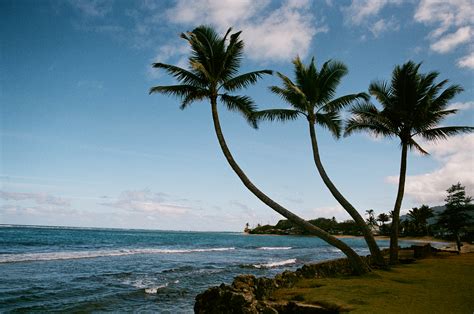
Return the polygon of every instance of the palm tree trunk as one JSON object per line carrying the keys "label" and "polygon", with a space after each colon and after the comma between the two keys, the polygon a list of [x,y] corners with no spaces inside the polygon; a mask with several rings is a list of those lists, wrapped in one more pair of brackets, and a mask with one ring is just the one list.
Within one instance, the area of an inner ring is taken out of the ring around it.
{"label": "palm tree trunk", "polygon": [[390,264],[398,264],[398,253],[399,245],[398,247],[399,227],[399,222],[400,210],[404,194],[405,182],[406,178],[407,158],[408,145],[404,142],[402,145],[401,164],[400,169],[398,190],[393,212],[392,221],[391,235],[390,244]]}
{"label": "palm tree trunk", "polygon": [[312,121],[309,121],[309,127],[312,146],[314,160],[317,169],[323,181],[333,196],[355,221],[362,231],[366,242],[370,250],[372,258],[377,265],[382,266],[386,265],[385,261],[371,231],[364,220],[359,213],[343,196],[334,185],[328,176],[321,162],[319,152],[314,124]]}
{"label": "palm tree trunk", "polygon": [[259,199],[268,206],[286,218],[290,221],[303,228],[312,234],[319,237],[331,245],[341,250],[348,258],[355,272],[359,274],[369,273],[370,269],[360,256],[346,244],[323,230],[315,226],[298,216],[289,211],[271,199],[254,185],[245,174],[235,161],[225,141],[220,125],[217,108],[217,100],[211,98],[212,115],[215,131],[222,151],[229,164],[245,186]]}

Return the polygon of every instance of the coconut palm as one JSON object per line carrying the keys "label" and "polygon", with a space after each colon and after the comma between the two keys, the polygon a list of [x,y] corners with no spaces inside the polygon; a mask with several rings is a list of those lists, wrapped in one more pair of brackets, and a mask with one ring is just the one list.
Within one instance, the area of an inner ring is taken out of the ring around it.
{"label": "coconut palm", "polygon": [[373,209],[370,209],[365,211],[366,215],[368,215],[368,218],[366,220],[367,225],[371,228],[373,229],[377,224],[375,216],[375,213]]}
{"label": "coconut palm", "polygon": [[466,132],[471,132],[473,127],[464,126],[438,127],[439,123],[447,116],[456,113],[457,110],[447,108],[449,101],[463,90],[460,85],[451,85],[443,90],[448,81],[444,80],[438,83],[434,83],[439,74],[438,72],[430,72],[424,75],[418,72],[421,65],[410,61],[402,65],[395,67],[392,74],[391,82],[375,81],[370,84],[369,91],[378,101],[382,107],[381,111],[372,103],[357,104],[351,109],[352,115],[346,124],[345,137],[357,131],[368,131],[380,136],[393,137],[399,137],[401,149],[401,160],[398,189],[393,212],[390,247],[390,263],[394,264],[398,262],[399,215],[404,193],[407,162],[407,153],[409,149],[414,149],[424,154],[428,154],[417,142],[419,138],[429,141],[445,139],[451,136]]}
{"label": "coconut palm", "polygon": [[192,31],[180,35],[191,45],[191,55],[189,59],[189,70],[162,63],[153,63],[154,68],[163,69],[173,76],[179,81],[179,85],[151,87],[150,93],[160,93],[181,98],[181,108],[184,109],[194,101],[206,99],[210,101],[214,127],[220,146],[227,161],[246,187],[258,198],[264,203],[294,223],[343,251],[348,257],[355,271],[359,273],[364,273],[369,271],[367,264],[348,245],[321,229],[313,225],[289,211],[271,199],[254,185],[235,161],[225,141],[220,124],[217,107],[218,100],[230,110],[242,113],[247,120],[255,126],[255,122],[251,116],[255,106],[249,97],[229,94],[253,84],[265,74],[271,74],[269,70],[256,71],[238,75],[238,70],[241,62],[244,43],[239,39],[240,32],[232,33],[230,28],[222,38],[213,29],[206,26],[199,26]]}
{"label": "coconut palm", "polygon": [[329,130],[335,138],[339,138],[341,133],[341,122],[338,112],[347,105],[359,100],[368,100],[368,95],[364,93],[352,94],[334,98],[336,89],[342,77],[348,73],[347,68],[343,63],[330,60],[324,63],[318,72],[313,58],[308,66],[304,65],[298,56],[293,61],[296,80],[292,81],[286,76],[280,73],[276,74],[281,78],[283,87],[271,86],[270,90],[279,96],[293,108],[291,109],[272,109],[259,111],[253,115],[258,120],[283,121],[292,120],[303,117],[307,120],[315,165],[323,181],[331,193],[339,203],[350,215],[361,229],[375,262],[380,265],[386,264],[370,229],[361,215],[338,190],[327,175],[320,158],[315,126],[317,124]]}
{"label": "coconut palm", "polygon": [[422,206],[418,208],[416,207],[412,208],[407,214],[407,215],[413,224],[417,233],[424,235],[428,235],[428,219],[434,216],[433,211],[430,207],[426,205],[422,205]]}

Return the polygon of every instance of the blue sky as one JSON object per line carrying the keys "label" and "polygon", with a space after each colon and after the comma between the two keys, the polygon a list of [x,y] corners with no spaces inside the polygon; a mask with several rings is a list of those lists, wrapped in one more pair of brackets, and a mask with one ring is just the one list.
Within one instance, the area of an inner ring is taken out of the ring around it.
{"label": "blue sky", "polygon": [[[184,111],[179,110],[179,100],[158,95],[147,95],[150,86],[174,83],[166,74],[151,69],[150,64],[157,61],[185,66],[188,49],[179,34],[201,24],[211,24],[222,34],[229,26],[241,31],[246,45],[242,71],[268,68],[292,76],[291,59],[298,55],[307,62],[314,55],[318,65],[330,58],[343,61],[350,70],[338,89],[338,95],[365,91],[373,79],[389,79],[393,67],[408,60],[423,61],[422,72],[437,70],[452,83],[460,84],[466,89],[450,104],[461,111],[445,121],[446,125],[473,125],[474,111],[473,5],[471,1],[303,1],[211,1],[112,1],[100,0],[50,1],[0,0],[0,100],[1,106],[0,145],[0,223],[189,230],[242,230],[244,224],[274,223],[280,218],[245,189],[224,159],[215,138],[208,103],[196,103]],[[308,219],[322,216],[349,219],[321,182],[312,161],[306,122],[300,121],[283,124],[263,123],[257,131],[250,128],[240,116],[220,108],[223,130],[236,159],[256,185],[287,208]],[[325,130],[318,129],[322,159],[328,173],[340,190],[362,213],[371,208],[378,213],[391,211],[395,198],[400,155],[398,142],[361,134],[335,141]],[[438,205],[443,203],[444,191],[459,180],[474,195],[474,135],[463,135],[446,142],[423,144],[431,156],[409,155],[406,193],[402,209],[424,204]],[[287,107],[278,98],[268,92],[267,86],[279,83],[275,77],[268,77],[242,93],[252,96],[260,108]]]}

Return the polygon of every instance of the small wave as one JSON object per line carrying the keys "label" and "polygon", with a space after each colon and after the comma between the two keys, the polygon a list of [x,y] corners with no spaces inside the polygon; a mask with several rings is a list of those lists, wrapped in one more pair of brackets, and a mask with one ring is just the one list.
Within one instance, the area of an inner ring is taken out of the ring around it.
{"label": "small wave", "polygon": [[210,252],[217,252],[233,250],[236,248],[232,247],[225,247],[223,248],[208,248],[186,249],[151,249],[153,248],[135,249],[109,250],[87,251],[59,252],[36,253],[16,254],[0,254],[0,263],[22,262],[31,261],[39,261],[60,260],[75,259],[92,258],[103,257],[120,256],[140,254],[172,254],[187,253]]}
{"label": "small wave", "polygon": [[159,291],[158,290],[168,287],[168,283],[166,283],[166,284],[154,287],[144,289],[144,292],[148,294],[155,294]]}
{"label": "small wave", "polygon": [[260,247],[256,249],[260,250],[289,250],[293,248],[291,247]]}
{"label": "small wave", "polygon": [[289,265],[294,264],[297,262],[296,259],[288,259],[286,260],[281,261],[266,263],[253,265],[253,267],[258,268],[272,268]]}

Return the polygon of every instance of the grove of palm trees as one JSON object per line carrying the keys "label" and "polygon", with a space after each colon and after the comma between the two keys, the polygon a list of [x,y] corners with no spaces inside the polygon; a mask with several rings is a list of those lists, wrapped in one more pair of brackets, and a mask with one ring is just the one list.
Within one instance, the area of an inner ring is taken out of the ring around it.
{"label": "grove of palm trees", "polygon": [[[440,73],[435,72],[421,73],[421,64],[410,61],[395,67],[389,81],[374,81],[369,83],[368,94],[363,91],[355,91],[351,94],[338,96],[337,87],[348,70],[342,62],[333,60],[326,61],[318,70],[314,59],[306,66],[297,55],[293,61],[295,73],[294,81],[284,74],[278,73],[282,86],[270,86],[270,91],[281,97],[283,104],[272,104],[276,109],[259,110],[250,97],[234,93],[256,83],[261,77],[274,74],[267,69],[240,74],[239,70],[244,53],[244,43],[240,36],[241,32],[233,32],[230,28],[222,37],[212,27],[199,26],[193,30],[180,35],[191,48],[187,68],[161,63],[154,63],[152,67],[166,71],[178,81],[176,85],[151,87],[150,94],[159,93],[179,98],[181,102],[180,108],[185,109],[194,102],[204,100],[209,101],[216,136],[221,149],[229,165],[247,189],[266,205],[296,225],[341,250],[348,258],[355,273],[362,274],[370,271],[369,265],[346,243],[303,219],[284,207],[257,187],[238,164],[228,147],[220,124],[218,106],[222,103],[228,110],[238,112],[255,128],[263,120],[284,122],[302,117],[307,120],[310,142],[317,171],[329,192],[360,227],[370,251],[374,264],[383,267],[386,263],[369,227],[358,210],[346,199],[333,183],[321,160],[315,126],[319,125],[326,129],[336,138],[350,135],[356,132],[367,132],[381,136],[397,139],[401,149],[399,184],[393,211],[390,245],[390,264],[398,264],[399,217],[404,194],[409,150],[415,150],[428,155],[418,140],[433,141],[472,131],[472,126],[441,126],[442,120],[458,110],[448,108],[448,102],[463,90],[460,85],[449,85],[447,80],[436,81]],[[341,117],[341,111],[349,108],[350,117],[345,122]],[[369,94],[377,100],[377,104],[372,103]],[[282,109],[289,104],[292,109]]]}

